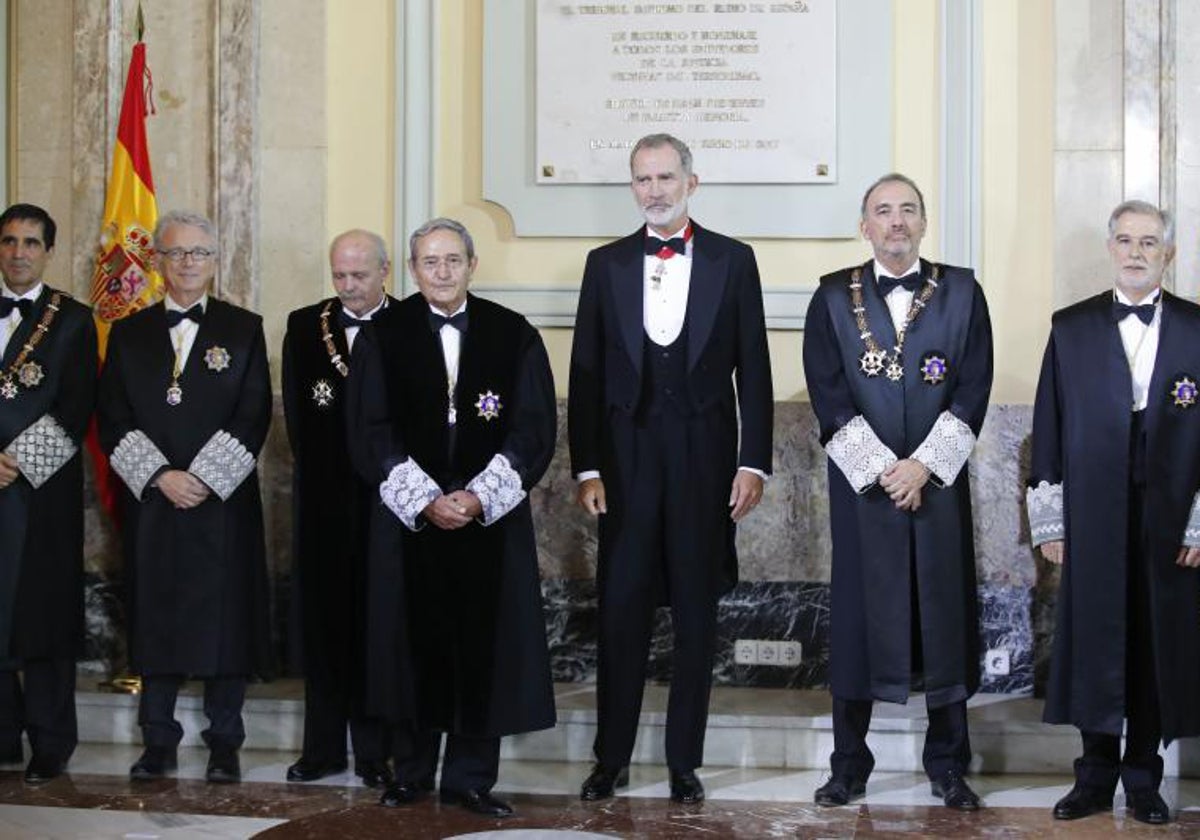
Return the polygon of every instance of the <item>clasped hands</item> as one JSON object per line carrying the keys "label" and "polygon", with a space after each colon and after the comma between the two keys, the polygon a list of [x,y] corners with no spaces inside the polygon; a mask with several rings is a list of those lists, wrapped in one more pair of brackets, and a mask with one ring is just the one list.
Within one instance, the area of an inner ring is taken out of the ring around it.
{"label": "clasped hands", "polygon": [[482,504],[475,494],[465,490],[458,490],[448,494],[439,495],[422,510],[422,515],[438,529],[451,530],[461,528],[483,514]]}
{"label": "clasped hands", "polygon": [[207,499],[211,492],[208,486],[194,475],[187,471],[174,469],[161,472],[152,484],[178,509],[190,509],[199,505]]}
{"label": "clasped hands", "polygon": [[[764,480],[757,474],[745,469],[737,471],[732,483],[729,502],[731,520],[739,523],[762,499]],[[587,512],[594,515],[607,513],[605,486],[601,478],[590,478],[580,482],[577,492],[577,502]]]}
{"label": "clasped hands", "polygon": [[930,470],[917,460],[909,458],[896,461],[880,475],[878,481],[880,486],[889,496],[900,510],[915,512],[920,508],[922,501],[922,489],[929,480]]}

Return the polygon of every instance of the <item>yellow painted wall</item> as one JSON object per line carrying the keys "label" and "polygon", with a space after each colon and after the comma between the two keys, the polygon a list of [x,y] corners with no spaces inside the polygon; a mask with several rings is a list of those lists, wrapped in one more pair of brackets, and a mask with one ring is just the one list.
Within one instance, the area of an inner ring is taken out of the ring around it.
{"label": "yellow painted wall", "polygon": [[[983,179],[983,245],[979,271],[988,294],[996,337],[996,402],[1030,402],[1051,309],[1050,282],[1053,211],[1053,6],[1040,0],[984,4]],[[586,252],[602,240],[516,238],[505,210],[482,200],[482,3],[477,0],[437,0],[441,38],[437,52],[438,102],[434,196],[436,213],[460,218],[474,235],[481,258],[475,287],[484,294],[489,283],[546,285],[578,282]],[[356,0],[354,15],[328,15],[329,226],[331,234],[350,226],[370,226],[388,236],[392,224],[394,155],[394,4],[388,0]],[[894,168],[909,174],[932,196],[937,195],[940,156],[938,130],[939,96],[938,0],[895,0]],[[870,251],[862,241],[754,240],[765,285],[794,285],[798,276],[811,278],[866,258]],[[777,399],[805,399],[799,333],[779,331],[769,337]],[[560,392],[565,390],[571,331],[544,330]],[[939,257],[936,231],[922,244],[925,256]],[[638,224],[631,202],[630,226]],[[696,166],[703,179],[703,160]]]}

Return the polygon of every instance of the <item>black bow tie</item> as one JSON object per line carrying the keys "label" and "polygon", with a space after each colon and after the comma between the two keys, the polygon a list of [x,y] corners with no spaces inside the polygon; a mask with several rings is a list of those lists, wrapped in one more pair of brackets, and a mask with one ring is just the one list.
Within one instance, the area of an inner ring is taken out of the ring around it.
{"label": "black bow tie", "polygon": [[1130,305],[1114,300],[1113,303],[1113,318],[1115,322],[1119,322],[1130,315],[1135,315],[1146,325],[1150,325],[1154,318],[1156,306],[1155,303],[1151,303],[1138,305]]}
{"label": "black bow tie", "polygon": [[445,316],[431,310],[429,314],[431,326],[435,332],[439,332],[444,326],[448,325],[460,331],[460,333],[465,331],[467,327],[467,312],[465,309],[451,316]]}
{"label": "black bow tie", "polygon": [[185,319],[189,319],[199,324],[203,318],[204,310],[201,304],[196,304],[185,311],[180,311],[171,309],[167,310],[166,317],[168,328],[173,328],[177,326]]}
{"label": "black bow tie", "polygon": [[656,255],[664,248],[668,248],[677,253],[683,255],[686,253],[686,239],[682,236],[672,238],[665,240],[651,236],[647,236],[645,244],[645,253],[648,255]]}
{"label": "black bow tie", "polygon": [[881,276],[877,278],[879,290],[882,296],[886,297],[892,291],[898,287],[902,287],[907,291],[915,293],[922,283],[922,278],[919,271],[914,271],[900,278],[885,276]]}
{"label": "black bow tie", "polygon": [[370,323],[370,319],[358,319],[344,309],[339,311],[338,320],[339,325],[344,329],[365,327]]}
{"label": "black bow tie", "polygon": [[16,299],[4,297],[0,297],[0,319],[5,319],[10,316],[14,309],[20,313],[22,318],[28,317],[32,308],[33,301],[29,299]]}

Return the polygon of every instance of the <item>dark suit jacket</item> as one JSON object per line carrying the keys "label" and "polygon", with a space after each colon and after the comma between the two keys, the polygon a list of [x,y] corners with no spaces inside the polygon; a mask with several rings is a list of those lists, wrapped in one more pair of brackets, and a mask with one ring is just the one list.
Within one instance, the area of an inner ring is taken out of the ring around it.
{"label": "dark suit jacket", "polygon": [[[703,424],[705,460],[713,465],[703,487],[692,488],[700,506],[696,514],[729,523],[710,560],[715,590],[724,591],[736,584],[736,559],[727,508],[729,488],[738,465],[770,472],[772,457],[773,392],[760,281],[753,250],[745,244],[700,227],[694,221],[693,260],[687,305],[687,398],[693,415],[722,421]],[[622,485],[632,470],[633,448],[626,431],[634,423],[643,389],[644,323],[643,300],[645,227],[631,235],[592,251],[587,260],[576,318],[569,387],[569,436],[573,472],[599,470],[604,478],[610,519],[601,529],[601,564],[608,548],[604,532],[621,526],[621,506],[628,493]]]}

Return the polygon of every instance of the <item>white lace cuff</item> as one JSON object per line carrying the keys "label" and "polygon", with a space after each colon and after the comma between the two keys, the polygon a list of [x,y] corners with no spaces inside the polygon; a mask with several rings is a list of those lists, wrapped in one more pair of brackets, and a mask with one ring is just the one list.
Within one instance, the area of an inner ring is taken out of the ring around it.
{"label": "white lace cuff", "polygon": [[1036,547],[1048,542],[1065,539],[1064,517],[1063,488],[1062,483],[1052,484],[1042,480],[1037,486],[1027,488],[1026,497],[1027,512],[1029,520],[1032,546]]}
{"label": "white lace cuff", "polygon": [[943,411],[936,420],[925,439],[913,453],[911,457],[924,465],[943,486],[951,486],[968,459],[976,441],[976,437],[966,423],[949,411]]}
{"label": "white lace cuff", "polygon": [[385,481],[380,484],[380,499],[410,530],[418,530],[416,519],[427,506],[441,495],[441,488],[421,468],[411,457],[392,469]]}
{"label": "white lace cuff", "polygon": [[152,477],[169,464],[166,458],[145,433],[140,430],[132,430],[125,435],[110,454],[109,461],[114,470],[138,500],[142,500],[145,487]]}
{"label": "white lace cuff", "polygon": [[238,440],[227,432],[222,430],[215,433],[195,456],[187,471],[198,478],[223,500],[227,500],[237,488],[255,468],[255,458]]}
{"label": "white lace cuff", "polygon": [[1190,548],[1200,548],[1200,492],[1197,492],[1193,500],[1184,534],[1183,545]]}
{"label": "white lace cuff", "polygon": [[518,505],[526,496],[519,474],[514,470],[506,457],[501,454],[495,454],[483,471],[476,476],[467,484],[466,489],[479,497],[483,510],[482,522],[486,526],[491,525]]}
{"label": "white lace cuff", "polygon": [[898,460],[895,454],[882,442],[862,415],[857,415],[837,431],[825,446],[828,457],[838,466],[856,493],[861,493],[877,481],[880,474]]}
{"label": "white lace cuff", "polygon": [[34,488],[38,488],[74,456],[79,448],[54,418],[46,413],[15,437],[4,451],[16,461],[20,471]]}

